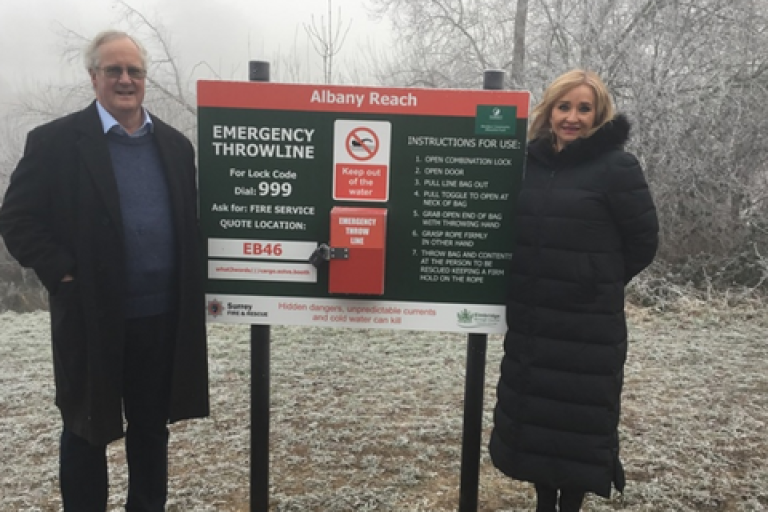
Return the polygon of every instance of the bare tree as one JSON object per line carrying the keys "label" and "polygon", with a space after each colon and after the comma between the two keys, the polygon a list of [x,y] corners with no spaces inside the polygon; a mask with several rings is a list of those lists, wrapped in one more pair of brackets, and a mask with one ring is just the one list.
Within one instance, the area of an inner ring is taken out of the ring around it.
{"label": "bare tree", "polygon": [[[396,36],[396,50],[397,60],[383,66],[378,76],[383,83],[395,85],[441,87],[474,87],[478,85],[483,71],[487,69],[510,69],[513,61],[522,62],[525,58],[524,49],[515,46],[517,40],[525,42],[525,20],[529,0],[520,0],[515,3],[504,0],[428,0],[417,2],[406,0],[375,0],[375,10],[379,16],[386,16],[391,20]],[[516,12],[521,12],[521,18],[516,18]]]}
{"label": "bare tree", "polygon": [[[344,45],[347,36],[351,27],[351,20],[347,23],[342,22],[335,24],[333,16],[332,0],[327,0],[327,23],[323,16],[317,21],[313,15],[311,18],[311,24],[305,24],[304,28],[317,54],[322,58],[323,64],[323,77],[324,83],[329,84],[333,82],[334,61],[336,57],[340,52]],[[338,18],[341,18],[341,9],[339,8],[337,12]]]}
{"label": "bare tree", "polygon": [[[151,19],[124,0],[113,0],[117,10],[117,17],[126,31],[137,36],[147,48],[150,56],[148,64],[147,87],[145,103],[149,109],[190,137],[194,134],[196,119],[196,100],[194,88],[194,76],[201,67],[210,75],[216,77],[216,72],[206,62],[199,62],[188,69],[174,46],[170,32],[160,20]],[[74,66],[83,68],[83,80],[73,84],[65,83],[46,84],[17,99],[15,112],[37,123],[57,117],[83,106],[93,99],[93,93],[83,65],[82,50],[94,34],[83,34],[63,26],[58,26],[63,58]]]}
{"label": "bare tree", "polygon": [[308,46],[304,55],[301,54],[301,43],[299,30],[297,26],[291,45],[287,48],[279,47],[270,60],[272,75],[272,79],[279,82],[294,83],[304,82],[310,80],[312,76],[309,51]]}
{"label": "bare tree", "polygon": [[[153,21],[122,0],[116,0],[116,5],[120,8],[119,15],[128,32],[137,34],[154,58],[149,63],[148,83],[145,102],[149,110],[175,126],[194,140],[196,128],[196,101],[192,76],[196,68],[205,64],[200,63],[187,72],[174,49],[166,28],[159,22]],[[0,198],[4,194],[11,172],[21,157],[24,134],[32,127],[83,107],[93,100],[94,95],[82,61],[82,49],[90,38],[61,26],[64,56],[83,70],[83,79],[75,83],[55,83],[43,84],[34,90],[20,96],[10,110],[0,121]],[[9,255],[4,245],[0,243],[0,309],[31,310],[46,307],[45,292],[33,272],[21,268]]]}

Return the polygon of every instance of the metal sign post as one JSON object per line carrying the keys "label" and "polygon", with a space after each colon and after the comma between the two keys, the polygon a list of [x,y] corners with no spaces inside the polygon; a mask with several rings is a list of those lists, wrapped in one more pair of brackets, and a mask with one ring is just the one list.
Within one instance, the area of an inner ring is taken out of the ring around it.
{"label": "metal sign post", "polygon": [[[487,344],[488,335],[484,334],[468,334],[467,363],[465,385],[464,427],[462,442],[461,480],[460,487],[459,512],[472,512],[477,510],[478,503],[479,474],[482,431],[482,417]],[[504,71],[496,70],[487,70],[484,74],[484,90],[503,90]]]}
{"label": "metal sign post", "polygon": [[[269,508],[269,451],[270,409],[270,380],[271,348],[270,325],[261,325],[251,324],[251,475],[250,490],[251,512],[267,512]],[[250,61],[249,66],[249,81],[270,82],[270,67],[268,62],[258,61]]]}

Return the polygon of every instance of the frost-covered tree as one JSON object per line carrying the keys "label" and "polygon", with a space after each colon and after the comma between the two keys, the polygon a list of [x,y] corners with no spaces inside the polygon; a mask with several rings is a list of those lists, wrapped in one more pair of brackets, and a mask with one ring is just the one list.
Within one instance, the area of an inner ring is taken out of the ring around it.
{"label": "frost-covered tree", "polygon": [[[440,87],[478,87],[483,69],[506,69],[509,87],[531,90],[535,102],[546,84],[565,70],[578,67],[596,70],[614,92],[619,109],[629,114],[633,124],[631,148],[643,161],[659,207],[663,231],[662,260],[681,264],[693,257],[725,260],[738,254],[768,254],[768,146],[762,140],[768,132],[768,121],[764,113],[768,96],[768,4],[761,0],[522,0],[515,2],[497,0],[373,0],[378,14],[392,19],[398,58],[381,66],[380,75],[386,84]],[[744,283],[755,283],[761,275],[738,277]]]}

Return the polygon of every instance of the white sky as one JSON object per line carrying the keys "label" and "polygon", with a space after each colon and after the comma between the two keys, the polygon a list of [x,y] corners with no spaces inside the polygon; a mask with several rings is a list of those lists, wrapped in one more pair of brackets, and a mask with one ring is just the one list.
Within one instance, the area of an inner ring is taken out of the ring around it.
{"label": "white sky", "polygon": [[[296,45],[305,61],[315,59],[312,64],[319,77],[323,66],[307,41],[302,24],[310,24],[313,13],[318,23],[321,16],[327,19],[327,0],[128,0],[130,4],[154,21],[158,20],[166,27],[182,63],[189,68],[199,61],[206,61],[226,79],[247,79],[247,61],[252,60],[273,60],[277,53],[287,54]],[[58,34],[58,24],[89,37],[106,28],[128,28],[115,17],[119,10],[111,0],[0,0],[0,102],[9,101],[15,93],[40,83],[64,79],[68,81],[86,77],[80,61],[74,64],[61,62],[62,40]],[[341,10],[341,21],[352,26],[339,58],[339,66],[347,59],[354,57],[356,49],[371,45],[378,46],[389,37],[385,22],[374,22],[368,12],[366,0],[333,0],[333,17]]]}

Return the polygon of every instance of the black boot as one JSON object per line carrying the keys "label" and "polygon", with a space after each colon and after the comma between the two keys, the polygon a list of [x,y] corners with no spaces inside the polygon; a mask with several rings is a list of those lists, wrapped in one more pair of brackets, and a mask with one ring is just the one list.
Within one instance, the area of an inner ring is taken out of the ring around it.
{"label": "black boot", "polygon": [[583,503],[585,496],[585,492],[579,491],[562,489],[560,492],[559,505],[559,512],[579,512]]}
{"label": "black boot", "polygon": [[556,505],[557,507],[557,489],[543,484],[535,484],[535,488],[537,497],[537,503],[536,512],[557,512]]}

